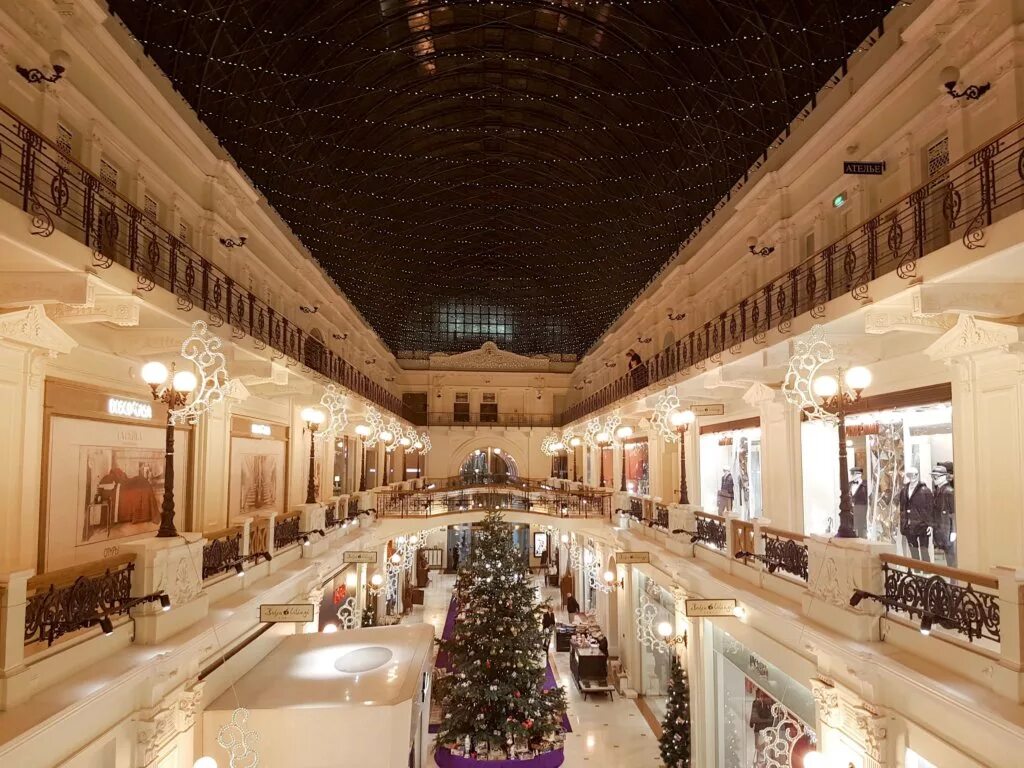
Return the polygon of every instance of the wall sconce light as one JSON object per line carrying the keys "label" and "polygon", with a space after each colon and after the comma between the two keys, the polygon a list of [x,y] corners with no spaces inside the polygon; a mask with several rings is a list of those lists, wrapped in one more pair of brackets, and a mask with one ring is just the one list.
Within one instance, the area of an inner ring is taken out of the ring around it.
{"label": "wall sconce light", "polygon": [[991,85],[990,81],[979,85],[968,85],[963,91],[957,92],[956,87],[960,77],[960,72],[955,66],[946,66],[940,74],[940,80],[947,93],[954,99],[977,100],[991,89]]}
{"label": "wall sconce light", "polygon": [[332,333],[332,337],[334,340],[343,341],[347,339],[349,334],[347,332],[342,334],[336,333]]}
{"label": "wall sconce light", "polygon": [[69,61],[69,57],[67,53],[61,50],[56,50],[51,53],[50,59],[52,70],[52,74],[47,75],[43,70],[36,68],[28,68],[21,65],[16,65],[15,70],[28,82],[34,84],[42,82],[54,83],[61,79],[68,66]]}
{"label": "wall sconce light", "polygon": [[303,313],[308,314],[314,314],[318,313],[319,309],[319,305],[307,306],[300,305],[299,308]]}
{"label": "wall sconce light", "polygon": [[241,247],[245,245],[247,241],[247,235],[242,234],[234,238],[225,238],[223,237],[219,238],[219,242],[225,247],[230,249],[232,248]]}
{"label": "wall sconce light", "polygon": [[659,622],[657,629],[658,634],[667,645],[680,645],[687,646],[687,632],[678,635],[674,634],[674,626],[668,621]]}
{"label": "wall sconce light", "polygon": [[774,252],[775,248],[772,246],[765,246],[758,249],[758,241],[756,237],[750,237],[747,241],[747,245],[750,253],[757,256],[766,257]]}

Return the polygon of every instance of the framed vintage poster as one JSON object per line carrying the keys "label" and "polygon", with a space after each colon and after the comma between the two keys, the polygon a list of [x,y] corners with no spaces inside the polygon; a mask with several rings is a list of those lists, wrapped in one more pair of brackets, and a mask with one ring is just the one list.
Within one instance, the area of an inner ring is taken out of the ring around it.
{"label": "framed vintage poster", "polygon": [[285,509],[286,467],[286,442],[278,440],[233,436],[231,440],[231,455],[229,479],[229,518],[248,515],[263,511],[284,513]]}
{"label": "framed vintage poster", "polygon": [[[118,543],[155,533],[158,528],[164,488],[165,451],[165,429],[158,426],[109,422],[55,415],[50,420],[45,519],[44,568],[48,571],[119,554]],[[174,492],[178,528],[184,528],[188,517],[188,462],[190,446],[190,430],[178,429],[175,437]]]}

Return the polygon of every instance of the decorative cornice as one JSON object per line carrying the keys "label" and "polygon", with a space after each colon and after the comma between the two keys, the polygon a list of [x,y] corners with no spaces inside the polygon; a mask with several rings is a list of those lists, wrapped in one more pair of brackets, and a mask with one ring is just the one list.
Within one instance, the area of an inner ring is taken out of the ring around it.
{"label": "decorative cornice", "polygon": [[978,319],[968,314],[961,314],[955,326],[944,334],[924,351],[931,360],[949,360],[978,353],[994,351],[1009,351],[1024,342],[1024,328]]}
{"label": "decorative cornice", "polygon": [[139,324],[141,300],[135,296],[123,295],[97,295],[92,306],[65,304],[51,305],[46,312],[53,320],[68,325],[101,322],[107,322],[123,327],[133,327]]}
{"label": "decorative cornice", "polygon": [[0,342],[9,343],[47,351],[52,355],[59,353],[66,354],[78,346],[77,342],[46,316],[42,306],[34,305],[24,309],[0,314]]}
{"label": "decorative cornice", "polygon": [[547,371],[551,365],[549,359],[543,356],[530,357],[499,349],[493,341],[487,341],[478,349],[452,355],[440,353],[431,354],[429,360],[430,370],[479,371]]}
{"label": "decorative cornice", "polygon": [[949,330],[955,323],[951,316],[938,314],[932,315],[918,314],[909,309],[887,309],[872,307],[867,310],[865,317],[865,332],[874,335],[900,331],[914,333],[934,335],[938,336]]}

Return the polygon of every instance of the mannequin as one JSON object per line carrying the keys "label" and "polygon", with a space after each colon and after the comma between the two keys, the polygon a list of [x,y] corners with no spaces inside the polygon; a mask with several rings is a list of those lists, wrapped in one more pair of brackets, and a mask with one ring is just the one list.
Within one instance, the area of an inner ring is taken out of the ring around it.
{"label": "mannequin", "polygon": [[864,482],[862,469],[855,467],[851,469],[850,480],[850,493],[854,516],[854,525],[858,538],[867,538],[867,520],[868,498],[867,487]]}
{"label": "mannequin", "polygon": [[934,503],[932,491],[920,481],[919,470],[913,466],[905,470],[906,482],[900,494],[901,531],[907,540],[912,558],[928,562],[930,561],[928,546],[934,520]]}
{"label": "mannequin", "polygon": [[944,551],[945,555],[946,565],[950,567],[957,567],[955,512],[955,497],[953,483],[953,462],[941,462],[936,464],[932,471],[934,486],[934,533],[935,547]]}
{"label": "mannequin", "polygon": [[718,494],[718,514],[724,514],[732,511],[734,498],[734,480],[730,470],[725,468],[720,483],[720,488]]}

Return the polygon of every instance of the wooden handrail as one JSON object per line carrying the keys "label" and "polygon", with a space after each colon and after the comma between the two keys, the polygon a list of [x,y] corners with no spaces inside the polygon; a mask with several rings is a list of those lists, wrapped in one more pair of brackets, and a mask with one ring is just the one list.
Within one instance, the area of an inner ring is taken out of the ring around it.
{"label": "wooden handrail", "polygon": [[910,570],[921,571],[980,586],[993,589],[998,589],[998,579],[990,575],[978,572],[948,567],[910,558],[887,553],[879,554],[880,560],[884,563],[901,566]]}
{"label": "wooden handrail", "polygon": [[802,542],[806,540],[806,535],[801,533],[794,532],[783,529],[770,526],[762,526],[760,530],[764,533],[781,538]]}
{"label": "wooden handrail", "polygon": [[241,534],[243,531],[243,526],[233,526],[216,531],[202,534],[208,541],[212,541],[224,538],[228,538],[235,535]]}
{"label": "wooden handrail", "polygon": [[713,513],[709,513],[700,511],[695,511],[694,514],[695,516],[715,520],[722,523],[726,523],[726,519],[724,516]]}
{"label": "wooden handrail", "polygon": [[29,593],[34,593],[42,589],[48,589],[51,585],[58,587],[72,584],[79,578],[100,575],[109,570],[114,570],[135,561],[136,553],[127,553],[103,559],[35,575],[27,581],[27,588]]}
{"label": "wooden handrail", "polygon": [[290,521],[290,520],[300,518],[302,513],[301,511],[292,511],[294,512],[289,512],[279,515],[275,518],[275,522],[279,522]]}

